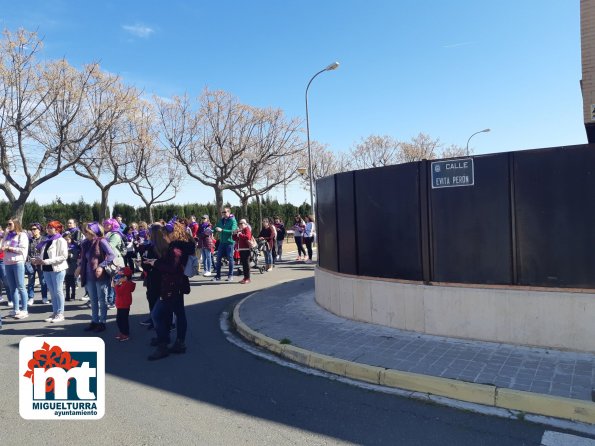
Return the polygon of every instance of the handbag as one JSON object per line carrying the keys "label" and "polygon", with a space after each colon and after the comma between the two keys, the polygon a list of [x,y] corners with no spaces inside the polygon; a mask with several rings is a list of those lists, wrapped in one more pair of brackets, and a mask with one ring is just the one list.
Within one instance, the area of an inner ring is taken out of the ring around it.
{"label": "handbag", "polygon": [[125,266],[123,258],[119,255],[117,255],[112,262],[107,265],[104,269],[105,273],[110,277],[113,277],[119,270]]}
{"label": "handbag", "polygon": [[250,240],[248,240],[249,245],[251,249],[253,249],[257,248],[258,245],[254,237],[252,236]]}
{"label": "handbag", "polygon": [[193,277],[198,274],[198,270],[199,264],[198,257],[194,255],[189,255],[186,264],[184,268],[184,275],[190,278]]}

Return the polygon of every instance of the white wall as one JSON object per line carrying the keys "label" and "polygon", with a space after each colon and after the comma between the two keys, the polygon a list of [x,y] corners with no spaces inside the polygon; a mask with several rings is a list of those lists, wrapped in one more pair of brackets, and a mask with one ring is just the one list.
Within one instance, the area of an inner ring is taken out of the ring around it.
{"label": "white wall", "polygon": [[316,301],[324,308],[342,317],[423,333],[446,336],[590,352],[595,353],[595,294],[590,292],[534,289],[522,287],[484,287],[425,285],[420,283],[359,277],[340,274],[316,268]]}

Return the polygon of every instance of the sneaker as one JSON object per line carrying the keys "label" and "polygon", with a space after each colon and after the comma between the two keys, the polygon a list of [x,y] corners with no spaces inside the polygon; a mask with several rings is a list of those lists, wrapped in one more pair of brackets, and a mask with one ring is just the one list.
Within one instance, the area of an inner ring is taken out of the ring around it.
{"label": "sneaker", "polygon": [[122,333],[118,333],[114,338],[117,340],[120,340],[123,335]]}
{"label": "sneaker", "polygon": [[225,280],[227,282],[233,282],[233,278],[232,276],[228,276]]}
{"label": "sneaker", "polygon": [[28,301],[28,305],[33,305],[34,303],[34,298],[29,298]]}
{"label": "sneaker", "polygon": [[9,312],[8,317],[14,317],[16,314],[17,313],[13,310]]}
{"label": "sneaker", "polygon": [[58,313],[51,321],[51,323],[56,323],[63,322],[65,319],[63,314],[62,313]]}
{"label": "sneaker", "polygon": [[153,325],[152,324],[152,320],[153,319],[149,318],[145,320],[140,322],[140,325],[147,326]]}
{"label": "sneaker", "polygon": [[96,324],[96,326],[94,330],[93,331],[97,333],[102,332],[106,330],[106,326],[105,323],[98,323],[100,324]]}
{"label": "sneaker", "polygon": [[0,303],[7,301],[7,298],[3,296],[0,296]]}
{"label": "sneaker", "polygon": [[52,321],[56,315],[56,313],[53,313],[51,316],[45,319],[44,318],[44,322],[52,322]]}
{"label": "sneaker", "polygon": [[14,305],[12,301],[9,301],[8,304],[9,307],[12,308],[14,307]]}
{"label": "sneaker", "polygon": [[82,301],[89,301],[89,297],[86,295],[82,297],[79,299]]}
{"label": "sneaker", "polygon": [[127,335],[122,334],[119,338],[118,341],[121,342],[127,341],[129,340],[129,336]]}
{"label": "sneaker", "polygon": [[310,259],[309,259],[305,260],[306,265],[307,264],[310,264],[314,262]]}
{"label": "sneaker", "polygon": [[20,311],[16,313],[14,317],[16,319],[24,319],[28,317],[29,315],[27,311]]}
{"label": "sneaker", "polygon": [[251,283],[251,280],[249,279],[244,279],[239,282],[241,284],[247,284]]}
{"label": "sneaker", "polygon": [[218,277],[216,276],[212,278],[211,281],[215,282],[217,281],[221,281],[221,277]]}
{"label": "sneaker", "polygon": [[204,273],[203,276],[208,277],[209,277],[213,274],[209,271],[208,271]]}
{"label": "sneaker", "polygon": [[48,300],[46,299],[42,299],[42,304],[48,304]]}
{"label": "sneaker", "polygon": [[116,308],[115,304],[108,304],[107,307],[110,310],[112,310]]}

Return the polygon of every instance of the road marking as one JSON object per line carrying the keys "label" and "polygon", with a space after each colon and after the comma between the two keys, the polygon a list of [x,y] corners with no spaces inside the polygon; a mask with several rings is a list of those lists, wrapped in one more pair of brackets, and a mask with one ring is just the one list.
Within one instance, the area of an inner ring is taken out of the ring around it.
{"label": "road marking", "polygon": [[541,446],[595,446],[595,440],[583,437],[579,437],[574,435],[551,431],[545,431],[542,438]]}

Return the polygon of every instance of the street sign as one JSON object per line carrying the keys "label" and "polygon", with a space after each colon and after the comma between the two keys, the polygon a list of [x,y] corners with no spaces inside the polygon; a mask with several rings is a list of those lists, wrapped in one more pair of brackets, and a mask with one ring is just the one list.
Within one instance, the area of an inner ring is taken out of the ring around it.
{"label": "street sign", "polygon": [[591,104],[591,121],[595,121],[595,104]]}
{"label": "street sign", "polygon": [[465,158],[461,159],[435,161],[431,163],[431,171],[432,189],[449,187],[472,186],[474,185],[474,167],[472,158]]}

